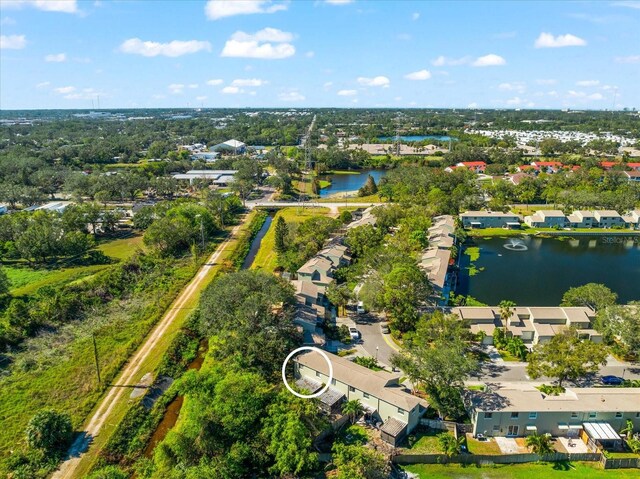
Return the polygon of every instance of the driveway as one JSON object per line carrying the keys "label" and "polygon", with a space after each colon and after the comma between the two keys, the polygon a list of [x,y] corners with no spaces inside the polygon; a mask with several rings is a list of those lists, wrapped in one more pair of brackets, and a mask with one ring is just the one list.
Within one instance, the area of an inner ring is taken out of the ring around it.
{"label": "driveway", "polygon": [[[338,321],[338,324],[346,324],[350,326],[355,326],[361,334],[361,340],[359,345],[368,355],[377,359],[379,363],[390,367],[391,364],[390,359],[393,354],[399,352],[399,348],[393,342],[388,334],[382,334],[380,324],[385,321],[379,316],[373,313],[369,313],[361,316],[350,315],[348,319]],[[354,324],[357,317],[360,324]]]}

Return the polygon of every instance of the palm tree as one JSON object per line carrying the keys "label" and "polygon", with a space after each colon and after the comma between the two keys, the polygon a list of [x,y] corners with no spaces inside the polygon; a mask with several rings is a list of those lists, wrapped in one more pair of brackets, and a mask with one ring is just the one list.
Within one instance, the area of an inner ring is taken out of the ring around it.
{"label": "palm tree", "polygon": [[507,351],[514,356],[519,358],[522,361],[526,360],[526,358],[528,351],[523,341],[520,337],[512,337],[508,342],[506,348]]}
{"label": "palm tree", "polygon": [[356,400],[350,400],[345,403],[342,407],[342,413],[350,417],[351,424],[354,424],[359,417],[363,414],[364,408],[361,403],[357,398]]}
{"label": "palm tree", "polygon": [[504,300],[499,303],[499,312],[501,319],[503,322],[507,333],[509,332],[508,325],[508,320],[512,315],[514,311],[513,309],[516,305],[513,301]]}
{"label": "palm tree", "polygon": [[533,435],[526,437],[526,445],[530,448],[533,453],[540,455],[550,454],[554,452],[549,435],[544,434],[544,435],[533,434]]}

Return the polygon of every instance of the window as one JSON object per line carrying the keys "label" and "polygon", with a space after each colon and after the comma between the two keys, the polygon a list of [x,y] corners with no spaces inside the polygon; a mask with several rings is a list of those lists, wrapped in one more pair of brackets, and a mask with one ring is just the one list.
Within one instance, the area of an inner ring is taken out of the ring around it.
{"label": "window", "polygon": [[528,419],[537,419],[537,412],[530,412],[528,417],[530,418]]}
{"label": "window", "polygon": [[317,377],[321,377],[321,376],[320,372],[316,371],[315,374]]}
{"label": "window", "polygon": [[492,413],[490,412],[485,412],[484,414],[484,418],[487,419],[491,419],[492,417]]}
{"label": "window", "polygon": [[398,408],[397,411],[399,414],[404,415],[405,411],[401,408]]}
{"label": "window", "polygon": [[640,412],[636,412],[636,416],[634,417],[639,418],[640,418]]}
{"label": "window", "polygon": [[519,432],[519,426],[517,425],[509,425],[508,428],[507,436],[517,436]]}
{"label": "window", "polygon": [[371,398],[369,397],[371,396],[367,393],[363,393],[363,397],[367,399]]}
{"label": "window", "polygon": [[351,386],[349,386],[349,392],[355,392],[355,388]]}
{"label": "window", "polygon": [[589,412],[589,418],[592,419],[597,417],[597,412]]}
{"label": "window", "polygon": [[331,384],[335,386],[337,383],[336,379],[334,378],[331,380]]}
{"label": "window", "polygon": [[576,412],[572,412],[571,414],[571,418],[578,418],[578,413]]}
{"label": "window", "polygon": [[517,412],[512,412],[511,415],[511,419],[517,419],[519,417],[519,413]]}
{"label": "window", "polygon": [[623,413],[621,412],[616,412],[615,417],[617,418],[621,418],[623,417]]}

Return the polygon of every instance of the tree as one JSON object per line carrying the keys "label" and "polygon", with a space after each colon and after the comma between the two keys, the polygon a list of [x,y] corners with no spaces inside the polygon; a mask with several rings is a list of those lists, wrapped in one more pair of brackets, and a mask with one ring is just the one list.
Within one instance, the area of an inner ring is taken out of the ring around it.
{"label": "tree", "polygon": [[286,222],[282,216],[278,216],[276,223],[275,230],[275,251],[280,254],[286,250],[286,240],[288,233],[288,227]]}
{"label": "tree", "polygon": [[336,442],[332,448],[333,456],[332,455],[333,464],[337,469],[337,474],[334,475],[335,479],[383,479],[388,477],[389,467],[383,455],[367,447],[355,445],[348,445]]}
{"label": "tree", "polygon": [[9,293],[11,284],[9,279],[4,269],[0,267],[0,297],[4,295]]}
{"label": "tree", "polygon": [[516,305],[513,301],[504,300],[499,303],[499,311],[500,317],[505,328],[507,332],[509,331],[508,326],[508,322],[512,315],[514,311],[513,309]]}
{"label": "tree", "polygon": [[554,453],[554,449],[551,442],[549,435],[545,434],[540,435],[538,434],[533,434],[526,437],[526,444],[529,449],[535,454],[542,455]]}
{"label": "tree", "polygon": [[377,228],[371,225],[365,225],[348,229],[345,242],[352,252],[357,257],[362,257],[370,251],[378,247],[382,242],[384,238],[384,232]]}
{"label": "tree", "polygon": [[131,476],[119,467],[115,465],[110,465],[97,470],[91,473],[86,479],[126,479]]}
{"label": "tree", "polygon": [[33,416],[29,422],[25,432],[27,443],[31,448],[43,450],[46,453],[58,453],[64,451],[71,441],[73,431],[70,414],[64,413],[60,413],[54,410],[49,409],[40,411]]}
{"label": "tree", "polygon": [[593,283],[589,283],[582,286],[571,288],[563,295],[561,306],[586,306],[596,311],[600,310],[608,306],[615,304],[617,299],[617,294],[613,292],[603,284]]}
{"label": "tree", "polygon": [[378,188],[376,184],[375,180],[372,175],[369,174],[366,182],[364,186],[360,188],[358,192],[358,196],[368,196],[376,194],[378,192]]}
{"label": "tree", "polygon": [[343,316],[345,308],[352,296],[351,292],[347,284],[345,283],[339,285],[334,282],[332,282],[327,289],[325,294],[328,300],[334,305],[338,308],[338,315],[340,315],[341,310]]}
{"label": "tree", "polygon": [[344,403],[342,407],[342,414],[343,414],[349,417],[351,423],[354,424],[357,420],[364,412],[364,408],[361,403],[359,399],[351,400]]}
{"label": "tree", "polygon": [[640,302],[633,302],[628,305],[624,306],[619,305],[609,306],[598,311],[595,323],[595,328],[603,334],[605,340],[610,343],[614,343],[614,347],[617,348],[622,355],[634,357],[640,357]]}
{"label": "tree", "polygon": [[606,365],[607,351],[604,345],[581,339],[575,329],[565,329],[546,343],[536,345],[528,356],[529,362],[527,366],[527,372],[532,379],[536,379],[542,376],[557,378],[559,387],[566,380],[575,380],[583,377],[591,373],[596,373],[600,367]]}
{"label": "tree", "polygon": [[424,273],[415,265],[402,265],[396,267],[388,274],[384,278],[384,286],[383,297],[386,310],[390,315],[395,328],[400,331],[405,332],[413,329],[418,318],[418,308],[420,304],[427,296],[430,289],[429,284]]}
{"label": "tree", "polygon": [[465,438],[463,436],[457,439],[449,432],[444,432],[437,435],[438,442],[441,449],[448,457],[459,454],[460,452],[460,448]]}

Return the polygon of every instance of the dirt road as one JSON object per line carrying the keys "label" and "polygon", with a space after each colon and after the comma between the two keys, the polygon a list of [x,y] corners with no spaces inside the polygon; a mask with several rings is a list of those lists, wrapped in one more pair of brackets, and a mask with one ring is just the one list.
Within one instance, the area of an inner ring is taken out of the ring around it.
{"label": "dirt road", "polygon": [[[114,384],[134,384],[140,376],[140,367],[149,354],[153,353],[160,340],[177,317],[179,312],[184,306],[202,287],[210,270],[227,247],[229,241],[235,237],[244,222],[242,222],[232,229],[229,236],[208,259],[191,281],[179,295],[143,344],[125,366],[121,373],[114,382]],[[79,435],[69,449],[68,459],[63,462],[58,470],[52,475],[52,479],[74,478],[76,470],[90,444],[92,439],[98,435],[118,402],[131,392],[130,388],[116,387],[111,387],[101,401],[91,417],[84,427],[83,434]]]}

